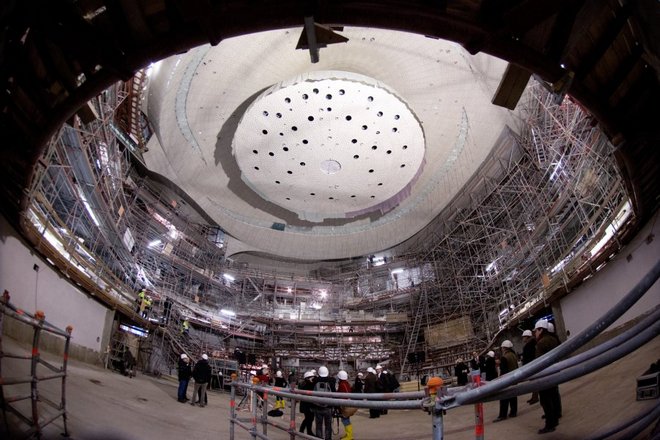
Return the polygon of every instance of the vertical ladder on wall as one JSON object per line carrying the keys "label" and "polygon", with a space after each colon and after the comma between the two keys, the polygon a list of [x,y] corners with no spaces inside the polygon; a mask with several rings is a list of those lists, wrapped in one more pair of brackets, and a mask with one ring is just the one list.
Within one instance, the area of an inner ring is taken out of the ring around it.
{"label": "vertical ladder on wall", "polygon": [[426,314],[427,305],[427,290],[425,286],[421,287],[420,292],[415,314],[414,313],[412,326],[408,326],[404,340],[408,340],[405,353],[401,360],[401,364],[400,377],[402,377],[405,372],[408,355],[413,352],[416,346],[419,333],[422,323]]}

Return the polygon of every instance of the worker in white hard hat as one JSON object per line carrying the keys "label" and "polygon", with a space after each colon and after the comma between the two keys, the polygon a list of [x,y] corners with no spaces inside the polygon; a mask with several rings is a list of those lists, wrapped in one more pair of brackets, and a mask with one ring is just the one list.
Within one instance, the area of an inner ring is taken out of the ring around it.
{"label": "worker in white hard hat", "polygon": [[[560,403],[559,402],[559,392],[558,385],[539,391],[539,399],[544,411],[545,419],[545,426],[537,432],[541,434],[555,431],[555,429],[558,424]],[[548,328],[548,321],[545,319],[541,319],[536,322],[534,329],[536,341],[536,358],[543,356],[558,346],[558,340],[550,335]]]}
{"label": "worker in white hard hat", "polygon": [[364,390],[364,377],[363,373],[359,372],[358,371],[353,387],[353,393],[362,393]]}
{"label": "worker in white hard hat", "polygon": [[[354,407],[341,406],[340,409],[341,420],[344,427],[345,433],[341,438],[343,440],[353,440],[353,426],[351,423],[350,417],[358,410]],[[350,384],[348,381],[348,375],[346,371],[340,370],[337,375],[338,383],[338,393],[351,393],[352,389]]]}
{"label": "worker in white hard hat", "polygon": [[204,353],[193,369],[193,376],[195,383],[193,394],[191,401],[191,405],[195,405],[196,398],[199,398],[199,407],[205,407],[207,400],[206,389],[211,379],[212,373],[211,368],[208,362],[208,355]]}
{"label": "worker in white hard hat", "polygon": [[468,381],[469,368],[468,366],[461,357],[456,359],[456,363],[454,369],[454,373],[457,378],[457,385],[462,386],[467,385]]}
{"label": "worker in white hard hat", "polygon": [[[368,367],[366,376],[364,379],[364,393],[377,393],[377,378],[376,371],[373,367]],[[379,418],[382,412],[378,409],[369,408],[370,418]]]}
{"label": "worker in white hard hat", "polygon": [[[278,370],[275,375],[274,384],[275,387],[284,388],[288,387],[288,382],[283,376],[282,372]],[[277,395],[276,398],[274,409],[284,409],[286,406],[286,404],[283,397]]]}
{"label": "worker in white hard hat", "polygon": [[187,388],[191,377],[192,377],[192,369],[190,360],[186,354],[182,353],[178,362],[178,375],[179,385],[177,394],[177,398],[178,402],[183,403],[188,400],[186,396],[187,392]]}
{"label": "worker in white hard hat", "polygon": [[[311,436],[315,434],[312,430],[313,423],[315,414],[312,410],[313,404],[310,402],[300,401],[299,411],[305,416],[300,426],[299,431],[307,434]],[[299,385],[299,389],[303,390],[312,391],[314,388],[315,374],[311,371],[306,371],[303,376],[303,382]]]}
{"label": "worker in white hard hat", "polygon": [[[535,358],[536,340],[531,330],[524,330],[522,334],[523,344],[522,360],[522,364],[525,365],[533,361]],[[531,398],[526,402],[531,405],[536,403],[539,401],[538,396],[538,391],[533,391]]]}
{"label": "worker in white hard hat", "polygon": [[[327,404],[315,403],[313,409],[315,416],[315,436],[326,440],[332,440],[332,418],[333,408],[327,405]],[[314,391],[319,392],[336,392],[334,381],[329,376],[329,369],[325,366],[320,366],[318,370],[318,376],[316,379],[314,386]]]}
{"label": "worker in white hard hat", "polygon": [[[500,376],[502,376],[513,371],[518,368],[518,358],[513,348],[513,344],[509,339],[502,342],[500,347],[501,351],[500,364]],[[510,398],[500,400],[499,415],[493,422],[499,422],[507,419],[507,417],[517,417],[517,397],[515,396]]]}
{"label": "worker in white hard hat", "polygon": [[[548,331],[549,335],[555,339],[557,343],[557,344],[561,344],[561,342],[555,329],[555,325],[551,322],[548,322]],[[558,418],[562,418],[562,410],[561,397],[559,393],[559,390],[557,388],[557,395],[556,399],[557,403],[557,410]]]}
{"label": "worker in white hard hat", "polygon": [[490,350],[486,354],[484,362],[484,370],[481,372],[485,373],[485,377],[486,381],[496,380],[497,376],[497,366],[494,351]]}

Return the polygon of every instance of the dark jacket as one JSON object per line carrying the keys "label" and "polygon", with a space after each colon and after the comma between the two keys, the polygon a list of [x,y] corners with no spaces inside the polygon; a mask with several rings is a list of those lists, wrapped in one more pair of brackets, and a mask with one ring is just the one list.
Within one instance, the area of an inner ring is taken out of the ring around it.
{"label": "dark jacket", "polygon": [[500,375],[506,374],[518,368],[518,362],[516,354],[512,350],[506,349],[500,360]]}
{"label": "dark jacket", "polygon": [[543,330],[541,337],[537,339],[536,348],[536,358],[540,357],[558,346],[559,342],[557,338],[550,335],[547,331]]}
{"label": "dark jacket", "polygon": [[455,367],[455,373],[457,377],[457,383],[459,386],[466,385],[468,382],[468,377],[469,369],[467,365],[463,362],[458,362]]}
{"label": "dark jacket", "polygon": [[399,383],[394,374],[393,374],[388,371],[387,373],[381,373],[383,374],[381,375],[385,377],[386,387],[386,392],[393,392],[400,387],[400,383]]}
{"label": "dark jacket", "polygon": [[201,359],[196,364],[193,370],[192,374],[194,379],[196,383],[209,383],[211,379],[211,368],[207,360]]}
{"label": "dark jacket", "polygon": [[282,377],[276,377],[274,380],[274,386],[284,388],[288,386],[288,384],[287,380]]}
{"label": "dark jacket", "polygon": [[536,341],[534,337],[530,337],[530,338],[524,346],[522,356],[522,362],[524,366],[534,360],[536,356]]}
{"label": "dark jacket", "polygon": [[355,382],[353,386],[353,392],[356,393],[362,393],[364,389],[364,380],[361,378],[356,378]]}
{"label": "dark jacket", "polygon": [[377,377],[374,373],[368,372],[364,381],[364,392],[367,393],[377,393]]}
{"label": "dark jacket", "polygon": [[485,360],[485,368],[481,371],[486,373],[486,380],[489,381],[493,380],[497,378],[497,371],[495,358],[486,355]]}
{"label": "dark jacket", "polygon": [[[312,391],[314,388],[314,382],[313,378],[307,378],[309,379],[304,379],[304,381],[300,383],[298,388],[302,390]],[[299,409],[301,413],[306,413],[311,412],[313,404],[309,402],[303,401],[301,399]]]}
{"label": "dark jacket", "polygon": [[190,379],[192,375],[192,370],[191,366],[189,362],[185,362],[183,359],[179,359],[178,366],[178,379],[179,381],[186,380],[190,380]]}

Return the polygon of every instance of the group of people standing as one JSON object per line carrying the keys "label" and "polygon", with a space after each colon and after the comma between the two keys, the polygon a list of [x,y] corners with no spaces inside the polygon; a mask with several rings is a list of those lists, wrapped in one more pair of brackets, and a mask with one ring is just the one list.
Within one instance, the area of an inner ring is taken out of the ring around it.
{"label": "group of people standing", "polygon": [[[336,379],[329,377],[329,372],[326,366],[319,367],[318,371],[312,370],[305,372],[303,379],[298,385],[298,389],[312,391],[348,393],[382,393],[393,392],[399,388],[399,384],[394,375],[390,374],[378,364],[375,369],[371,367],[367,368],[366,373],[358,372],[353,385],[351,386],[347,371],[341,370],[337,373]],[[332,429],[331,425],[334,408],[323,404],[300,401],[300,411],[304,416],[299,431],[327,440],[332,440]],[[338,409],[340,418],[345,432],[341,440],[353,440],[353,427],[350,417],[357,412],[357,408],[343,406]],[[376,418],[388,412],[384,410],[370,409],[370,418]],[[315,424],[315,432],[312,431],[312,424]]]}
{"label": "group of people standing", "polygon": [[193,394],[191,400],[191,405],[198,403],[200,407],[204,407],[208,400],[206,391],[207,387],[211,380],[212,371],[208,361],[208,355],[204,354],[193,366],[192,360],[184,352],[180,357],[178,364],[178,376],[179,384],[177,398],[179,402],[184,403],[189,400],[186,395],[189,382],[191,378],[194,379],[194,385]]}
{"label": "group of people standing", "polygon": [[[500,346],[501,353],[498,360],[494,351],[488,351],[485,356],[479,356],[475,351],[468,364],[459,358],[455,367],[455,372],[459,386],[468,384],[468,372],[477,370],[485,375],[485,380],[490,381],[513,371],[519,367],[518,357],[510,340],[504,340]],[[545,319],[541,319],[536,322],[533,330],[525,330],[522,334],[523,344],[522,357],[522,365],[525,365],[542,356],[558,346],[560,342],[554,330],[554,325]],[[542,434],[555,431],[558,421],[562,416],[561,400],[558,385],[532,393],[531,398],[526,402],[532,405],[540,401],[544,414],[545,425],[537,433]],[[518,410],[517,397],[500,400],[498,417],[492,422],[500,422],[516,416]]]}
{"label": "group of people standing", "polygon": [[[522,335],[523,340],[522,365],[527,364],[549,352],[558,346],[560,342],[555,332],[554,325],[544,318],[536,322],[533,330],[525,330]],[[527,402],[531,405],[540,402],[544,412],[543,418],[545,422],[544,427],[538,430],[539,434],[554,432],[562,415],[562,408],[558,385],[556,385],[549,388],[534,392]],[[500,375],[504,375],[518,368],[518,357],[515,353],[512,342],[507,340],[501,343],[502,354],[500,361]],[[500,410],[498,418],[493,421],[498,422],[517,415],[517,397],[500,400]]]}

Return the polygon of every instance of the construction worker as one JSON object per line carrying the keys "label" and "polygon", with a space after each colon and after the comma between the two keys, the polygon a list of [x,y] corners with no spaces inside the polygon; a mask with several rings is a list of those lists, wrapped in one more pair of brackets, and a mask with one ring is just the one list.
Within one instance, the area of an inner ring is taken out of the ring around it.
{"label": "construction worker", "polygon": [[[343,440],[353,440],[353,427],[350,418],[357,410],[357,408],[349,407],[340,407],[341,420],[344,427],[345,433],[341,438]],[[351,385],[348,381],[348,375],[346,371],[340,370],[337,375],[338,383],[338,392],[343,393],[351,393],[352,391]]]}
{"label": "construction worker", "polygon": [[143,318],[148,318],[149,315],[152,308],[153,301],[151,297],[147,296],[143,301],[142,308],[142,312],[141,314]]}
{"label": "construction worker", "polygon": [[[282,371],[277,370],[274,382],[274,387],[287,388],[288,384],[287,380],[283,376]],[[284,400],[281,396],[276,396],[276,400],[275,404],[274,409],[282,409],[286,408],[286,404]]]}
{"label": "construction worker", "polygon": [[184,319],[182,325],[180,333],[184,336],[186,336],[186,338],[189,334],[190,323],[189,323],[188,319]]}
{"label": "construction worker", "polygon": [[146,292],[144,288],[141,288],[137,295],[136,301],[136,313],[140,313],[141,311],[142,304],[146,296]]}

